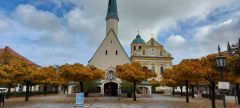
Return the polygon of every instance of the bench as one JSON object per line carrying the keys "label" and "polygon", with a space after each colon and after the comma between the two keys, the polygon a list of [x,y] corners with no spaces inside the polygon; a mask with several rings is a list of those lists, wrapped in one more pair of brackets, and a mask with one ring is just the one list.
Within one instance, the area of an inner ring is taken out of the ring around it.
{"label": "bench", "polygon": [[0,106],[2,102],[4,107],[4,95],[2,94],[0,94]]}

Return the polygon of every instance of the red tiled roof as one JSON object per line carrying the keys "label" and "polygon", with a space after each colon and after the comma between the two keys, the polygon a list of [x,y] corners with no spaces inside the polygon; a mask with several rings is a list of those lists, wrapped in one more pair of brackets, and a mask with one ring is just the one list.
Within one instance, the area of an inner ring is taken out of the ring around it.
{"label": "red tiled roof", "polygon": [[38,65],[31,61],[19,54],[17,52],[10,48],[11,47],[6,46],[5,48],[0,48],[0,55],[1,57],[3,53],[6,52],[10,53],[11,55],[19,58],[29,63],[30,64],[32,64],[38,66]]}

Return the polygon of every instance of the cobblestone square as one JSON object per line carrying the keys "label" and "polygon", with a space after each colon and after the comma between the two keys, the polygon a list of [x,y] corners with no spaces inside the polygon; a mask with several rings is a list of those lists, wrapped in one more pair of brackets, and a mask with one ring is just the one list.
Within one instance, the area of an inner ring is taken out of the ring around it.
{"label": "cobblestone square", "polygon": [[[175,96],[171,96],[154,94],[152,98],[138,98],[136,102],[135,102],[131,99],[133,98],[110,97],[86,97],[85,100],[84,108],[211,108],[211,102],[209,99],[203,98],[196,98],[194,99],[190,98],[190,103],[185,103],[185,97]],[[68,96],[62,95],[50,95],[46,96],[33,96],[31,97],[29,102],[25,102],[23,97],[11,98],[8,100],[6,100],[6,103],[4,108],[71,108],[75,107],[75,97]],[[240,106],[236,105],[234,102],[234,98],[230,97],[227,98],[228,108],[239,108]],[[217,108],[222,108],[222,101],[220,100],[216,100]]]}

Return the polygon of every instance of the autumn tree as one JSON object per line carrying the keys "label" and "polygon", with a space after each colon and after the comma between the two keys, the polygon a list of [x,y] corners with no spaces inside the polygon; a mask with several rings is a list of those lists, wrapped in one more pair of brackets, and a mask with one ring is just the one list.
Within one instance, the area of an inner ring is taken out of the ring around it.
{"label": "autumn tree", "polygon": [[[236,94],[238,98],[238,103],[240,106],[240,88],[239,90],[240,82],[240,72],[239,74],[240,69],[238,66],[240,64],[240,60],[234,59],[233,58],[229,60],[228,58],[228,61],[229,71],[232,73],[227,73],[227,75],[228,75],[227,78],[226,79],[231,82],[231,84],[235,85]],[[239,69],[237,69],[238,67]],[[230,74],[229,76],[228,74]]]}
{"label": "autumn tree", "polygon": [[213,55],[209,55],[206,57],[202,57],[200,61],[201,65],[201,73],[203,76],[203,78],[209,82],[211,90],[210,89],[211,93],[212,107],[215,108],[216,108],[215,101],[215,95],[216,95],[215,91],[216,83],[221,79],[220,77],[220,73],[217,69],[217,67],[215,61],[216,55],[211,54]]}
{"label": "autumn tree", "polygon": [[37,72],[37,66],[31,64],[25,63],[24,62],[21,66],[20,70],[19,68],[20,72],[19,77],[17,79],[22,82],[24,82],[22,83],[26,86],[25,101],[29,101],[29,89],[30,89],[29,87],[34,83],[36,83],[33,81],[37,81],[36,80],[34,76],[34,72]]}
{"label": "autumn tree", "polygon": [[234,44],[231,47],[229,43],[228,44],[228,55],[226,56],[230,56],[230,61],[228,58],[229,63],[228,61],[228,65],[230,69],[231,73],[234,76],[229,78],[233,78],[234,79],[230,81],[235,85],[235,89],[237,93],[236,92],[238,99],[238,103],[240,106],[240,39],[239,37],[238,43]]}
{"label": "autumn tree", "polygon": [[105,77],[105,72],[93,66],[90,66],[88,67],[81,64],[77,64],[69,65],[67,64],[60,67],[60,76],[67,81],[70,81],[79,82],[80,86],[80,92],[84,92],[83,87],[83,82],[87,82],[95,80],[102,79]]}
{"label": "autumn tree", "polygon": [[175,70],[173,71],[176,71],[177,78],[181,81],[179,82],[185,82],[186,92],[186,102],[189,103],[189,92],[188,94],[189,85],[193,83],[195,79],[196,79],[200,76],[197,75],[201,73],[199,73],[200,69],[200,65],[197,59],[186,59],[184,60],[179,64],[176,66],[175,65]]}
{"label": "autumn tree", "polygon": [[[39,69],[38,70],[38,71],[33,74],[34,76],[34,77],[38,83],[39,84],[43,84],[44,86],[44,93],[46,96],[47,90],[47,85],[58,85],[59,83],[58,76],[56,71],[54,67],[52,66],[48,66],[50,67],[43,67]],[[56,87],[55,89],[57,89]]]}
{"label": "autumn tree", "polygon": [[1,79],[0,81],[2,84],[7,86],[8,90],[6,96],[7,100],[9,97],[9,96],[11,88],[15,86],[15,85],[20,81],[16,79],[19,78],[19,74],[21,74],[21,65],[26,62],[24,62],[24,61],[16,57],[15,57],[8,52],[7,51],[3,53],[0,59],[1,59],[0,69],[1,73],[0,75]]}
{"label": "autumn tree", "polygon": [[[163,79],[161,80],[161,84],[165,86],[172,87],[172,95],[175,95],[175,87],[178,85],[176,81],[176,74],[175,74],[173,69],[165,69],[162,76],[163,76]],[[181,95],[182,93],[182,88],[181,90]]]}
{"label": "autumn tree", "polygon": [[59,72],[57,74],[59,84],[60,84],[63,90],[64,94],[66,93],[66,90],[68,86],[68,81],[66,79],[62,78]]}
{"label": "autumn tree", "polygon": [[153,72],[146,67],[141,66],[141,64],[136,62],[134,62],[130,64],[117,65],[116,68],[116,76],[121,79],[133,83],[133,100],[136,101],[136,84],[141,83],[141,81],[143,81],[156,76],[155,72]]}

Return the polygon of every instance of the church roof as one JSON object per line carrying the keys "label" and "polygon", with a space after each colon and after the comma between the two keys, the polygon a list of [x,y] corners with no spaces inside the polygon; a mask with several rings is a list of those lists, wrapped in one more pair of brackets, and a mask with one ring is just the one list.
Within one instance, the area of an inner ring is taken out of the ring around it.
{"label": "church roof", "polygon": [[146,42],[141,38],[142,37],[138,34],[134,40],[133,39],[132,44],[144,44]]}
{"label": "church roof", "polygon": [[115,19],[119,20],[118,15],[117,8],[117,4],[116,0],[109,0],[107,13],[106,20],[110,18],[117,18]]}
{"label": "church roof", "polygon": [[105,38],[97,49],[97,50],[92,57],[88,62],[89,64],[96,55],[100,48],[100,46],[101,48],[104,42],[107,38],[107,36],[111,33],[109,32],[113,32],[113,33],[116,38],[118,43],[120,44],[121,48],[123,51],[125,55],[128,59],[130,62],[130,59],[126,52],[121,44],[121,43],[117,37],[117,36],[113,29],[111,29],[108,33]]}

